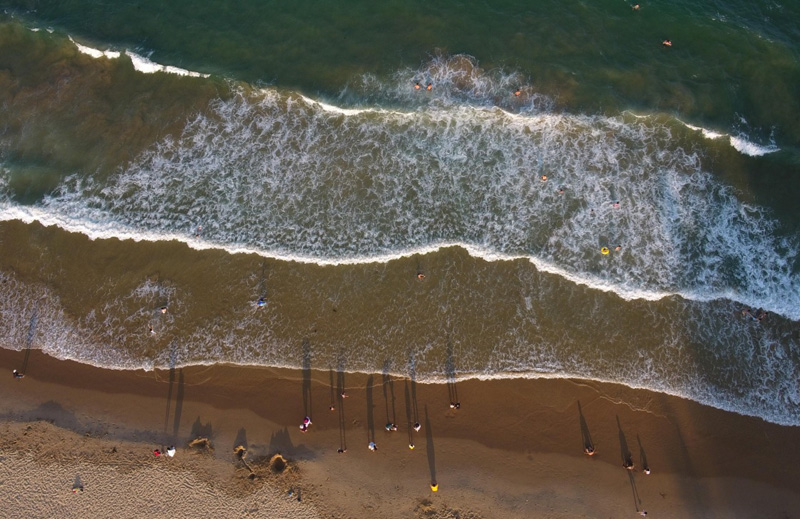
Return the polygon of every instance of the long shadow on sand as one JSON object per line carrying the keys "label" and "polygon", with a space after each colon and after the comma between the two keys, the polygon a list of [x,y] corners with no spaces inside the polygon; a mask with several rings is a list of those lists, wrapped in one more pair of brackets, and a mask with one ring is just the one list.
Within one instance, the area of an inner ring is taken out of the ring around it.
{"label": "long shadow on sand", "polygon": [[386,423],[396,424],[396,401],[393,380],[389,372],[389,362],[384,364],[382,379],[382,383],[386,414]]}
{"label": "long shadow on sand", "polygon": [[414,445],[413,438],[412,408],[412,404],[410,394],[409,386],[409,382],[407,379],[404,384],[405,405],[406,415],[406,426],[408,433],[408,439],[410,447]]}
{"label": "long shadow on sand", "polygon": [[342,366],[337,371],[337,387],[336,387],[338,398],[338,417],[340,441],[340,452],[344,452],[347,450],[346,437],[346,422],[344,404],[344,400],[346,395],[345,388],[345,374]]}
{"label": "long shadow on sand", "polygon": [[621,455],[623,462],[623,466],[627,471],[632,491],[635,508],[638,512],[641,504],[641,500],[639,496],[634,476],[634,465],[631,453],[618,416],[615,417],[617,421]]}
{"label": "long shadow on sand", "polygon": [[589,429],[583,414],[582,413],[582,408],[579,400],[577,403],[578,404],[579,418],[582,442],[582,448],[586,454],[593,455],[595,451],[595,449],[590,433]]}
{"label": "long shadow on sand", "polygon": [[367,426],[368,442],[374,442],[375,440],[374,418],[373,407],[373,376],[371,375],[367,378],[366,387],[367,420]]}
{"label": "long shadow on sand", "polygon": [[312,412],[311,376],[311,367],[312,357],[310,341],[307,339],[303,339],[302,346],[302,374],[303,378],[302,389],[303,406],[304,410],[304,416],[308,417],[313,419]]}
{"label": "long shadow on sand", "polygon": [[[184,396],[185,383],[183,369],[177,370],[178,385],[175,401],[175,411],[173,421],[172,435],[168,443],[176,444],[182,415],[182,409]],[[164,427],[164,438],[166,441],[169,434],[169,420],[171,411],[172,397],[176,376],[176,372],[175,368],[171,368],[169,372],[169,378]]]}
{"label": "long shadow on sand", "polygon": [[39,311],[37,302],[35,306],[30,320],[25,342],[25,352],[22,365],[19,371],[23,375],[28,373],[29,365],[30,351],[35,338],[38,325]]}
{"label": "long shadow on sand", "polygon": [[451,408],[460,408],[460,402],[456,382],[456,371],[454,355],[454,349],[452,339],[448,338],[447,345],[445,366],[448,392],[449,404]]}
{"label": "long shadow on sand", "polygon": [[409,377],[411,389],[411,414],[414,422],[419,423],[419,416],[416,381],[416,366],[414,356],[409,356]]}
{"label": "long shadow on sand", "polygon": [[430,473],[431,477],[431,489],[438,489],[438,484],[436,476],[435,454],[433,438],[432,429],[428,414],[427,405],[425,407],[425,417],[426,439],[426,447]]}
{"label": "long shadow on sand", "polygon": [[640,460],[642,465],[642,469],[645,474],[649,474],[650,470],[645,450],[644,449],[639,435],[637,433],[637,441],[639,445],[640,449]]}

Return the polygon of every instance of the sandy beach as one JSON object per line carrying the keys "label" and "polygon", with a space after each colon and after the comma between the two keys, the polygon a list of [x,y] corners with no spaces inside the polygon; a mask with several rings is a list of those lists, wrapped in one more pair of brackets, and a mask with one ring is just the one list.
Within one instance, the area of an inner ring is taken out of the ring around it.
{"label": "sandy beach", "polygon": [[[112,371],[55,359],[32,350],[24,379],[0,377],[2,482],[6,505],[18,517],[202,517],[390,517],[634,517],[644,509],[653,517],[795,517],[800,507],[800,450],[800,430],[721,411],[675,397],[603,383],[568,380],[509,380],[460,382],[454,386],[421,384],[374,375],[229,366],[191,367],[170,371]],[[8,374],[23,363],[24,352],[1,350],[0,365]],[[274,470],[269,461],[278,452],[288,461],[284,470]],[[190,440],[207,437],[212,449],[189,447]],[[306,434],[298,428],[307,414],[314,422]],[[175,458],[153,454],[175,445]],[[590,457],[582,451],[588,439],[597,453]],[[238,445],[247,448],[243,460],[233,453]],[[399,431],[386,432],[385,423],[394,421]],[[413,421],[420,421],[420,432],[408,432]],[[628,453],[635,470],[622,468]],[[366,448],[370,439],[379,446],[375,453]],[[461,404],[459,410],[449,407],[453,397]]]}

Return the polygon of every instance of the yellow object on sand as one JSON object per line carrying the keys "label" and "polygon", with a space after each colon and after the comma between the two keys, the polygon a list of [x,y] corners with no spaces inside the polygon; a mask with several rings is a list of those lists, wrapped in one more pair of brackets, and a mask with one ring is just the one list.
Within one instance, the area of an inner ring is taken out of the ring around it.
{"label": "yellow object on sand", "polygon": [[610,251],[609,250],[607,247],[603,247],[601,248],[601,252],[604,256],[605,255],[609,254]]}
{"label": "yellow object on sand", "polygon": [[430,487],[433,492],[437,492],[438,490],[438,483],[431,483]]}

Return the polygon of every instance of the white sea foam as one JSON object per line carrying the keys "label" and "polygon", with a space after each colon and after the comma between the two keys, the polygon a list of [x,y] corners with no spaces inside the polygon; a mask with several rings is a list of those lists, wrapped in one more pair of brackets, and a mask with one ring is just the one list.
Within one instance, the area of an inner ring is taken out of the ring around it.
{"label": "white sea foam", "polygon": [[[126,49],[125,53],[130,59],[135,70],[148,74],[161,72],[185,76],[206,78],[210,75],[187,70],[177,67],[166,65],[161,65]],[[97,59],[104,57],[108,59],[117,59],[121,57],[121,52],[108,50],[102,51],[79,43],[69,36],[70,41],[74,44],[81,53],[85,54]]]}
{"label": "white sea foam", "polygon": [[[741,204],[735,193],[701,170],[698,155],[670,147],[669,128],[646,119],[515,113],[484,106],[423,107],[412,113],[383,110],[332,111],[309,99],[282,95],[274,90],[214,103],[210,116],[199,115],[176,140],[167,138],[105,184],[72,179],[42,205],[26,207],[5,203],[0,218],[37,221],[100,238],[115,237],[142,240],[180,240],[197,249],[222,248],[233,253],[252,253],[289,260],[325,264],[377,262],[456,245],[488,261],[528,258],[540,270],[628,299],[656,300],[673,295],[700,301],[726,298],[800,320],[799,281],[791,269],[795,246],[772,233],[776,224],[762,209]],[[623,245],[622,252],[601,256],[600,246]],[[537,180],[542,172],[550,175],[547,184]],[[193,237],[197,225],[205,227],[199,237]]]}
{"label": "white sea foam", "polygon": [[760,156],[778,151],[780,150],[776,145],[772,144],[764,146],[753,143],[742,137],[730,136],[730,143],[736,150],[746,155],[753,156]]}
{"label": "white sea foam", "polygon": [[74,44],[81,53],[86,54],[94,58],[100,58],[104,57],[110,59],[116,59],[120,57],[120,52],[107,50],[103,51],[90,47],[80,44],[70,37],[70,41]]}
{"label": "white sea foam", "polygon": [[736,136],[717,132],[693,125],[679,120],[683,124],[688,128],[696,131],[700,131],[704,138],[715,140],[721,138],[728,137],[730,145],[742,154],[755,157],[779,151],[781,149],[774,144],[765,145],[761,145],[751,142],[744,136],[740,135]]}
{"label": "white sea foam", "polygon": [[125,53],[131,60],[135,70],[144,73],[151,73],[162,72],[185,76],[206,78],[210,75],[187,70],[177,67],[167,65],[167,66],[156,63],[144,57],[130,51],[126,50]]}

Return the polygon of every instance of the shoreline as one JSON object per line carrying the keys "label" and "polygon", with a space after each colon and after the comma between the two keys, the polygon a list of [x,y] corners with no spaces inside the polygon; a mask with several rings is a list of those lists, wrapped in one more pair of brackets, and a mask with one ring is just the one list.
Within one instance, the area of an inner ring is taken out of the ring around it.
{"label": "shoreline", "polygon": [[[771,517],[800,507],[800,452],[791,447],[800,441],[800,429],[727,412],[668,395],[613,384],[563,379],[466,380],[452,385],[413,383],[406,379],[377,375],[219,365],[147,372],[106,370],[70,361],[60,361],[32,349],[25,379],[0,378],[5,398],[0,410],[0,422],[16,443],[3,445],[1,454],[34,461],[108,469],[114,460],[92,461],[92,454],[81,449],[78,456],[63,460],[47,449],[28,447],[21,426],[29,423],[39,435],[75,436],[62,442],[65,452],[86,441],[129,445],[125,465],[131,471],[152,469],[152,449],[176,444],[183,469],[205,481],[214,496],[222,488],[240,488],[244,500],[268,490],[275,499],[286,500],[287,485],[301,489],[319,517],[365,517],[383,515],[450,517],[458,510],[462,517],[560,517],[633,516],[643,508],[650,515],[712,517]],[[232,448],[247,443],[249,460],[263,460],[280,451],[298,470],[292,483],[270,477],[250,490]],[[213,456],[194,456],[186,444],[196,436],[208,437],[214,447]],[[10,370],[20,365],[25,352],[0,350],[0,368]],[[596,456],[588,457],[581,450],[585,432],[596,448]],[[298,429],[307,408],[314,424],[306,435]],[[622,469],[623,449],[631,453],[636,471]],[[423,429],[418,433],[409,431],[415,408]],[[388,420],[397,423],[399,432],[385,432],[382,425]],[[370,437],[380,446],[374,454],[365,448]],[[338,398],[338,386],[344,381],[348,399]],[[462,408],[448,408],[454,391]],[[641,471],[644,458],[653,472],[648,476]],[[429,489],[431,478],[440,485],[438,493]],[[337,455],[343,437],[348,451]],[[12,477],[35,477],[28,470]],[[416,448],[408,449],[409,437]]]}
{"label": "shoreline", "polygon": [[[758,420],[781,427],[793,427],[800,428],[800,425],[775,422],[761,416],[743,413],[736,410],[726,409],[679,394],[638,386],[634,386],[606,379],[547,373],[504,372],[490,375],[477,373],[457,374],[454,383],[530,380],[556,380],[569,381],[576,384],[595,384],[617,386],[633,391],[641,391],[678,399],[722,412]],[[119,372],[136,372],[151,373],[175,370],[225,367],[230,369],[265,370],[288,373],[302,371],[299,367],[254,364],[246,363],[200,361],[176,366],[172,368],[158,367],[122,367],[98,365],[81,360],[57,358],[45,352],[40,353],[58,362],[69,362],[104,371]],[[447,375],[416,381],[420,384],[443,386],[450,384]],[[358,377],[377,376],[380,374],[357,370],[353,371],[344,370],[345,375]],[[396,380],[410,379],[408,375],[394,372],[380,373],[381,376],[388,375]],[[17,352],[24,356],[24,350],[12,350],[0,347],[1,352]],[[314,367],[311,371],[318,372],[326,371]]]}
{"label": "shoreline", "polygon": [[742,306],[767,309],[772,314],[789,321],[800,321],[800,312],[792,313],[790,308],[774,308],[767,302],[732,298],[729,291],[706,293],[695,293],[685,290],[672,291],[655,288],[629,288],[624,285],[604,279],[591,272],[573,272],[548,260],[529,254],[513,254],[490,250],[478,245],[462,242],[440,242],[394,252],[352,257],[346,257],[329,259],[300,254],[286,254],[263,250],[250,246],[229,246],[206,241],[188,234],[145,232],[130,230],[108,231],[108,226],[101,226],[103,230],[98,231],[87,225],[77,225],[60,217],[46,214],[41,207],[27,206],[7,208],[12,214],[0,214],[0,222],[17,222],[27,225],[37,224],[45,228],[54,228],[60,231],[81,236],[91,241],[104,240],[116,240],[123,242],[176,245],[197,252],[222,252],[232,255],[251,255],[268,260],[314,267],[364,266],[374,264],[381,265],[399,261],[406,261],[416,256],[435,253],[448,249],[458,249],[474,259],[489,263],[526,261],[531,264],[538,273],[606,294],[613,295],[626,302],[634,301],[657,302],[669,298],[678,298],[688,303],[730,302]]}

